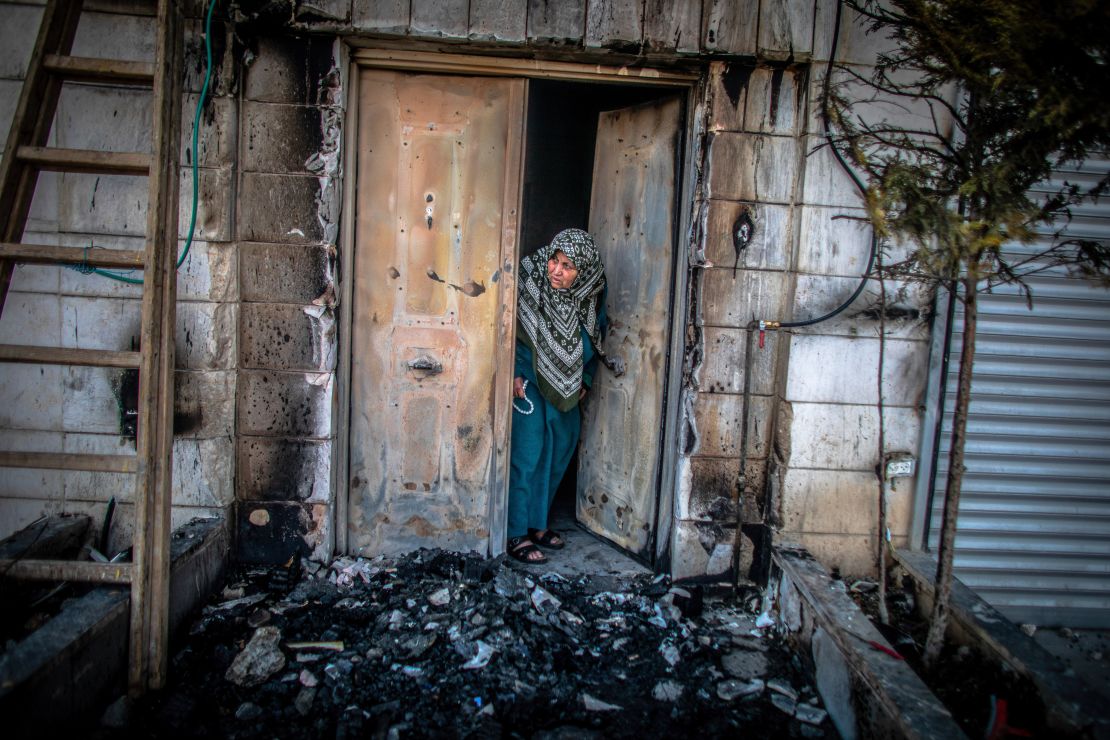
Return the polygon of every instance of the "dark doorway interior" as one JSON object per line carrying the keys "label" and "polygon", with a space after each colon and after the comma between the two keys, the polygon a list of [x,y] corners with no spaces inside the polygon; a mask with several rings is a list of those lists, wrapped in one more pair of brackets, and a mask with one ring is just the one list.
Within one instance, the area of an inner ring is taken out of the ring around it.
{"label": "dark doorway interior", "polygon": [[549,241],[561,229],[574,227],[584,229],[588,227],[593,165],[598,113],[673,95],[673,91],[651,87],[533,80],[529,83],[521,239],[521,257]]}
{"label": "dark doorway interior", "polygon": [[[531,80],[529,84],[521,224],[520,256],[525,256],[549,241],[560,230],[572,227],[588,230],[598,114],[675,95],[672,89],[643,86],[596,84],[542,80]],[[578,460],[576,451],[560,486],[552,510],[552,521],[557,522],[574,521]]]}

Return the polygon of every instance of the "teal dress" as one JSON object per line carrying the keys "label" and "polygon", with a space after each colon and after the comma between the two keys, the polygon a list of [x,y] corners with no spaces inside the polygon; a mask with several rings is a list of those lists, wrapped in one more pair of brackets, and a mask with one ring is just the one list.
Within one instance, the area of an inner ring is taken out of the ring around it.
{"label": "teal dress", "polygon": [[[579,440],[581,419],[579,404],[562,413],[539,393],[534,367],[533,351],[519,340],[516,345],[514,377],[521,377],[528,381],[525,393],[534,406],[534,413],[524,415],[514,410],[512,424],[508,524],[508,536],[512,538],[525,536],[529,529],[547,530],[550,507]],[[583,345],[583,384],[589,389],[598,360],[588,333],[580,329]],[[527,409],[529,404],[513,395],[514,406]],[[604,307],[598,312],[604,328]]]}

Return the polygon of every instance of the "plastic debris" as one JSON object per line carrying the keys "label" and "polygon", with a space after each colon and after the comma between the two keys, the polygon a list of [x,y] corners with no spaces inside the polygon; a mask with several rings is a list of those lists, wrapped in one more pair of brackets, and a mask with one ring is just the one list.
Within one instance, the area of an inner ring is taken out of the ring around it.
{"label": "plastic debris", "polygon": [[477,652],[472,658],[462,665],[463,670],[474,670],[483,668],[488,664],[495,651],[491,646],[482,640],[478,640],[476,644],[477,646]]}
{"label": "plastic debris", "polygon": [[553,613],[559,609],[561,605],[561,601],[545,589],[538,585],[533,588],[531,595],[531,601],[537,612],[541,614]]}

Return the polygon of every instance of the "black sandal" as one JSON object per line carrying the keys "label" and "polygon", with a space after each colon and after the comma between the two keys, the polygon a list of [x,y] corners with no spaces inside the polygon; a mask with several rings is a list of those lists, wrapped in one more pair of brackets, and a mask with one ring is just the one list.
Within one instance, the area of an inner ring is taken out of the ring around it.
{"label": "black sandal", "polygon": [[[565,546],[565,541],[560,534],[551,529],[547,529],[542,537],[537,535],[539,530],[533,529],[528,530],[528,536],[533,542],[541,547],[554,550],[562,550]],[[553,541],[556,539],[560,540],[557,542]]]}
{"label": "black sandal", "polygon": [[[525,564],[534,565],[543,564],[547,562],[547,556],[546,558],[535,544],[529,541],[528,537],[517,537],[508,540],[507,554],[514,559]],[[541,558],[535,558],[531,556],[536,553],[540,554]]]}

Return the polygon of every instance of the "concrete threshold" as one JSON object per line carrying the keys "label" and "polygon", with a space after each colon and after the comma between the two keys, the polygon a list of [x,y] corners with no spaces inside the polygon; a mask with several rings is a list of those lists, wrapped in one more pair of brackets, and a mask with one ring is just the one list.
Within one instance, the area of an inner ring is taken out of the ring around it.
{"label": "concrete threshold", "polygon": [[[5,717],[5,737],[39,737],[86,722],[126,690],[128,653],[129,588],[103,586],[65,604],[60,612],[41,628],[0,655],[0,716]],[[214,519],[193,521],[174,531],[171,548],[170,634],[184,626],[185,620],[209,595],[223,577],[230,548],[226,522]]]}
{"label": "concrete threshold", "polygon": [[[1064,736],[1110,738],[1110,714],[1104,709],[1105,699],[1012,622],[977,595],[958,579],[953,579],[947,637],[957,644],[973,647],[989,658],[1008,666],[1025,679],[1035,688],[1045,708],[1047,725],[1054,733]],[[932,554],[916,551],[898,550],[895,558],[915,583],[915,594],[919,610],[927,615],[932,608],[937,562]]]}
{"label": "concrete threshold", "polygon": [[835,579],[803,548],[779,544],[773,547],[769,589],[777,610],[777,626],[794,641],[800,656],[811,661],[817,688],[825,707],[841,736],[848,739],[878,737],[919,738],[966,738],[952,716],[904,660],[894,657],[895,651],[850,597],[843,582]]}

